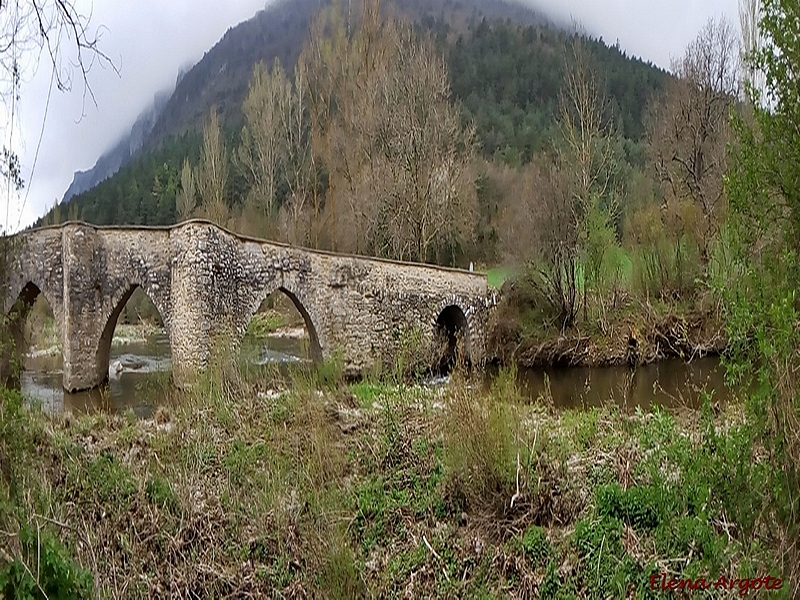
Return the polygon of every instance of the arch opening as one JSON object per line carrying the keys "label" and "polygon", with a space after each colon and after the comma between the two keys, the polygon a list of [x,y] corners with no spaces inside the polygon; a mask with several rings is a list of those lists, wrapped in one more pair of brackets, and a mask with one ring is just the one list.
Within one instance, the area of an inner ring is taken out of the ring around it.
{"label": "arch opening", "polygon": [[32,282],[28,282],[22,289],[13,304],[7,316],[9,339],[3,341],[1,370],[3,380],[7,386],[22,390],[47,403],[50,399],[45,393],[48,386],[46,380],[59,381],[58,386],[60,390],[60,375],[63,369],[62,341],[60,327],[50,304],[38,286]]}
{"label": "arch opening", "polygon": [[434,355],[437,359],[436,367],[439,373],[448,374],[458,365],[470,366],[469,339],[469,328],[467,319],[461,308],[455,305],[449,305],[443,309],[437,317],[434,335]]}
{"label": "arch opening", "polygon": [[99,339],[96,354],[97,380],[103,384],[110,384],[110,408],[122,410],[133,408],[135,412],[147,412],[147,407],[165,395],[168,387],[162,379],[165,374],[168,380],[172,370],[170,341],[162,316],[148,294],[137,284],[133,284],[126,290],[110,314]]}
{"label": "arch opening", "polygon": [[265,298],[250,319],[240,346],[239,362],[241,367],[276,365],[310,361],[315,363],[322,362],[322,351],[317,332],[312,320],[307,310],[294,293],[283,287],[279,287]]}

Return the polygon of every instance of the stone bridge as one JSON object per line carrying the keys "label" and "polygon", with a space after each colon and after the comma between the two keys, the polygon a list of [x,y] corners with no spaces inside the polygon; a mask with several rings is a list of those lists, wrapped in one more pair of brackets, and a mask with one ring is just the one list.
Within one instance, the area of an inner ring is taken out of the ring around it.
{"label": "stone bridge", "polygon": [[227,361],[236,355],[249,322],[267,296],[279,289],[289,297],[303,317],[309,335],[311,357],[317,361],[340,355],[348,373],[393,365],[400,351],[429,349],[442,331],[452,348],[458,333],[472,363],[483,362],[487,319],[493,300],[484,275],[453,269],[329,253],[239,236],[207,222],[194,220],[171,227],[101,227],[76,222],[24,232],[10,238],[13,246],[3,308],[18,332],[32,303],[42,293],[53,311],[62,342],[64,388],[69,391],[87,390],[107,382],[111,339],[121,311],[135,289],[142,288],[159,312],[170,342],[174,383],[184,385],[219,357]]}

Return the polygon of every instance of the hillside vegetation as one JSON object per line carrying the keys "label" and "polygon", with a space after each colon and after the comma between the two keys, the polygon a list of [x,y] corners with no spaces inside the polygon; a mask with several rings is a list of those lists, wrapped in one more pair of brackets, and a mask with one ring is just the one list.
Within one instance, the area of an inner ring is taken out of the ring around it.
{"label": "hillside vegetation", "polygon": [[[479,8],[451,2],[413,2],[406,0],[396,11],[416,17],[417,28],[434,36],[438,50],[446,59],[453,98],[461,107],[465,123],[474,122],[483,156],[516,165],[530,161],[534,152],[547,149],[554,134],[558,97],[567,59],[566,48],[572,36],[532,12],[503,2],[485,3]],[[185,157],[194,163],[199,156],[200,132],[212,107],[216,109],[229,145],[235,146],[243,120],[241,108],[251,81],[254,67],[260,60],[270,65],[276,57],[288,71],[294,66],[307,37],[313,13],[320,8],[318,0],[281,3],[230,30],[180,82],[146,146],[148,150],[108,180],[47,214],[38,224],[74,217],[98,224],[168,224],[176,221],[175,197],[179,186],[179,173]],[[608,116],[622,125],[621,136],[631,141],[632,161],[641,160],[641,152],[635,149],[643,136],[643,109],[668,77],[665,73],[599,41],[586,39],[598,77],[609,92]],[[234,164],[226,192],[231,204],[239,204],[245,184]]]}

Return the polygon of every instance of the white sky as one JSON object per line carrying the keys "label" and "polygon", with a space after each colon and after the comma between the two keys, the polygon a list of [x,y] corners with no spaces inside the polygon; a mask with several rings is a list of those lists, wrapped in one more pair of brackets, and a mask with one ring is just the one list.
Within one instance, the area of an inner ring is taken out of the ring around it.
{"label": "white sky", "polygon": [[[91,15],[91,29],[102,26],[101,47],[120,69],[119,77],[112,69],[96,64],[88,76],[98,104],[83,100],[83,86],[77,81],[71,92],[63,93],[53,90],[45,121],[45,110],[50,80],[50,64],[43,59],[37,73],[29,73],[23,82],[20,105],[13,129],[14,148],[19,154],[26,186],[19,195],[1,192],[8,210],[0,211],[0,223],[8,231],[29,225],[61,198],[72,180],[74,171],[90,169],[99,157],[127,132],[140,112],[151,102],[155,93],[174,84],[180,67],[195,62],[222,37],[228,28],[249,18],[264,6],[266,0],[75,0],[79,12]],[[577,22],[589,33],[603,38],[609,45],[619,41],[624,50],[668,69],[671,59],[680,55],[710,17],[725,16],[738,28],[738,0],[526,0],[557,19]],[[10,130],[7,125],[1,131],[4,145],[9,145]],[[37,144],[42,130],[41,145],[34,172],[31,176]]]}

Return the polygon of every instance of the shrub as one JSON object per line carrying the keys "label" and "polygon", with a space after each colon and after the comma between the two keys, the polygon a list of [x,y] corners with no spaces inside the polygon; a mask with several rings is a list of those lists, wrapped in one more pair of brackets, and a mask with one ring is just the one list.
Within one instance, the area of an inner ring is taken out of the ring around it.
{"label": "shrub", "polygon": [[516,434],[516,421],[513,414],[513,407],[505,402],[498,402],[479,391],[475,392],[457,377],[451,384],[447,400],[444,457],[450,481],[463,493],[468,505],[493,507],[497,509],[506,504],[515,491],[516,463],[519,447]]}
{"label": "shrub", "polygon": [[[46,530],[39,530],[29,525],[24,525],[20,531],[21,555],[4,567],[0,567],[0,597],[37,599],[50,598],[78,599],[93,597],[93,580],[90,572],[75,564],[64,545],[53,535]],[[35,579],[33,573],[38,574]]]}

